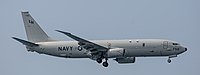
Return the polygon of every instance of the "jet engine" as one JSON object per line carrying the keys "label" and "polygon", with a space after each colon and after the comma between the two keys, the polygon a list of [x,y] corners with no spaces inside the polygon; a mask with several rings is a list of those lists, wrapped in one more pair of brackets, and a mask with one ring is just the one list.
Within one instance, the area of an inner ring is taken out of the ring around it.
{"label": "jet engine", "polygon": [[119,58],[113,59],[116,61],[120,64],[129,63],[135,63],[135,57],[122,57],[124,58]]}
{"label": "jet engine", "polygon": [[112,48],[114,49],[109,49],[109,50],[106,55],[107,55],[108,58],[123,57],[125,53],[125,49],[123,48]]}

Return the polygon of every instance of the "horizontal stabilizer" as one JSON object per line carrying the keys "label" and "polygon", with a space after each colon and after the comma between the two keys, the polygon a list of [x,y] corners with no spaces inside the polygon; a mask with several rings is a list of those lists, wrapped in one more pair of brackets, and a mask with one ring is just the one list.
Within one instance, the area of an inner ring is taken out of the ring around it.
{"label": "horizontal stabilizer", "polygon": [[40,45],[27,41],[14,37],[11,37],[14,39],[18,41],[27,46],[38,46]]}

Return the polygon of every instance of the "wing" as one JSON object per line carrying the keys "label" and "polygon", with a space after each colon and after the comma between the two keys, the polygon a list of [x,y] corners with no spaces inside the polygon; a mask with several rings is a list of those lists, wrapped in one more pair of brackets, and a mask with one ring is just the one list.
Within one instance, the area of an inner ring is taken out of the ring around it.
{"label": "wing", "polygon": [[76,36],[70,33],[58,30],[55,30],[66,35],[75,40],[79,42],[78,44],[85,49],[92,52],[93,53],[101,52],[105,52],[108,51],[108,48],[105,47],[98,44],[92,42],[84,39]]}

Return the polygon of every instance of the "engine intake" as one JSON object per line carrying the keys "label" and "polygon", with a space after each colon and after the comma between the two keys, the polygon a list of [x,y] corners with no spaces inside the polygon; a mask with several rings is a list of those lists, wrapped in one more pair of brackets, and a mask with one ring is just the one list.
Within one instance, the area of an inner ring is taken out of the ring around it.
{"label": "engine intake", "polygon": [[123,57],[125,53],[125,49],[123,48],[112,48],[114,49],[109,49],[108,53],[107,51],[107,56],[108,58],[119,57]]}

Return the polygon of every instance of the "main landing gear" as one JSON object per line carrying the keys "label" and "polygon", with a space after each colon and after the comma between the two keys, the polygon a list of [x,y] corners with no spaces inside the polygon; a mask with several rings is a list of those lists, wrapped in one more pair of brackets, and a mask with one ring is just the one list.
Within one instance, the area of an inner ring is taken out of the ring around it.
{"label": "main landing gear", "polygon": [[108,58],[105,58],[105,60],[102,65],[105,67],[108,67],[108,61],[107,63]]}
{"label": "main landing gear", "polygon": [[102,62],[102,59],[100,58],[98,58],[96,59],[97,63],[101,63],[104,67],[108,67],[108,65],[109,65],[107,61],[108,59],[109,58],[105,58],[105,61],[103,63]]}
{"label": "main landing gear", "polygon": [[96,59],[97,63],[100,63],[98,64],[102,63],[102,59],[101,58],[98,58]]}

